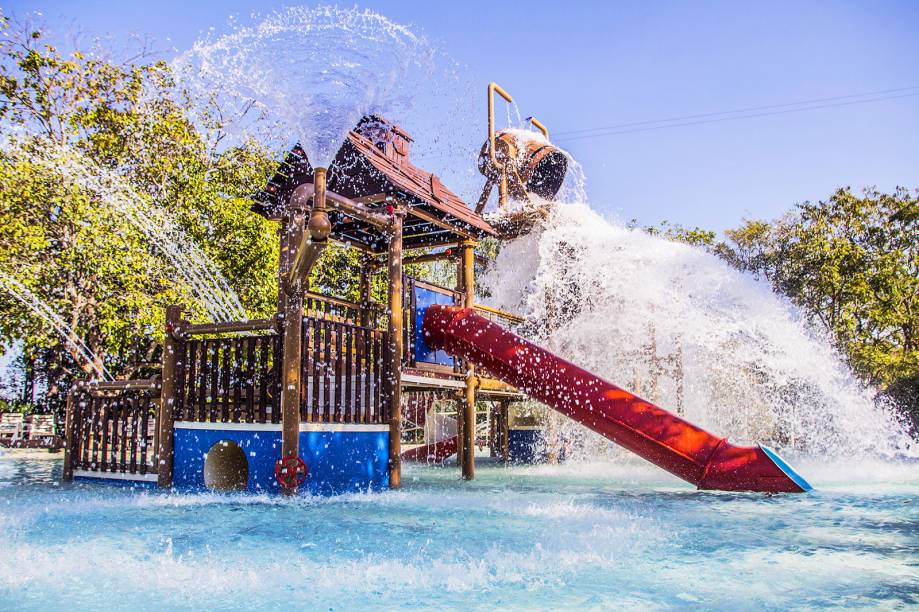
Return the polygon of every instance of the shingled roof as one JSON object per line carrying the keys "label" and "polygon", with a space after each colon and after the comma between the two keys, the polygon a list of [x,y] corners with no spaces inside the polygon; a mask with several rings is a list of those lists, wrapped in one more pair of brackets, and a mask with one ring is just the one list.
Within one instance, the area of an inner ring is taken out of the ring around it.
{"label": "shingled roof", "polygon": [[[450,243],[469,237],[495,236],[497,232],[458,196],[442,184],[437,176],[414,166],[409,156],[412,139],[402,128],[378,116],[366,116],[348,135],[346,140],[329,169],[328,190],[363,203],[370,209],[385,209],[388,201],[396,200],[407,205],[410,213],[404,224],[404,247],[409,248]],[[302,148],[296,145],[264,188],[255,195],[254,211],[272,219],[280,218],[292,192],[300,184],[312,182],[312,167]],[[332,217],[334,238],[378,252],[386,249],[386,238],[378,230],[336,211]]]}

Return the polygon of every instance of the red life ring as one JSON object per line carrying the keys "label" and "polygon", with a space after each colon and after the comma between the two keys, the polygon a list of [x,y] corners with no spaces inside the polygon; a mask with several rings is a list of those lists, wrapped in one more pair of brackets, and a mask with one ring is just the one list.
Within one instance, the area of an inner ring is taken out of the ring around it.
{"label": "red life ring", "polygon": [[304,461],[298,456],[292,454],[277,460],[275,468],[275,477],[281,487],[287,489],[293,489],[304,484],[308,474],[308,470]]}

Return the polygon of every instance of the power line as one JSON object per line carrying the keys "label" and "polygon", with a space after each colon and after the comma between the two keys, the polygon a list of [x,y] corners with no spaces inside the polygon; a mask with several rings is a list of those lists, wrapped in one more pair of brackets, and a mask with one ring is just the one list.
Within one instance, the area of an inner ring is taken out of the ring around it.
{"label": "power line", "polygon": [[[631,133],[713,123],[759,117],[785,114],[830,108],[870,103],[910,97],[919,96],[919,91],[911,93],[844,102],[832,104],[825,104],[767,112],[755,113],[726,117],[722,117],[677,123],[667,123],[663,125],[654,125],[621,130],[611,126],[604,128],[593,128],[598,132],[553,139],[562,142],[568,142],[578,140]],[[631,125],[644,125],[676,120],[676,119],[667,120],[640,122]],[[727,111],[723,113],[713,113],[705,116],[719,115],[737,111]],[[630,124],[622,124],[623,127]]]}
{"label": "power line", "polygon": [[919,89],[919,85],[854,94],[813,99],[795,102],[749,107],[740,109],[680,116],[662,119],[633,122],[573,130],[555,132],[556,136],[560,135],[565,136],[577,134],[655,124],[721,116],[726,115],[791,107],[860,98],[904,92]]}

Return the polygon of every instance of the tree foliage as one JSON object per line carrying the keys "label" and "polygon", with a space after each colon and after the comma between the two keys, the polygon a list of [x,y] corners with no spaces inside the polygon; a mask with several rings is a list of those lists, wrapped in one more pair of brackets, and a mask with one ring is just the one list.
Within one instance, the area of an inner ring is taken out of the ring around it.
{"label": "tree foliage", "polygon": [[[28,289],[82,339],[100,363],[117,369],[136,338],[157,339],[163,326],[163,307],[170,303],[186,303],[192,317],[205,318],[204,311],[163,252],[97,189],[67,170],[62,160],[75,159],[124,183],[141,205],[171,219],[221,270],[250,316],[266,316],[275,310],[277,245],[274,225],[249,211],[249,194],[262,183],[277,156],[251,139],[232,146],[223,145],[226,123],[219,108],[186,98],[164,61],[121,63],[106,59],[99,51],[64,54],[46,41],[41,31],[14,26],[0,14],[5,36],[0,40],[0,127],[3,131],[0,158],[0,279]],[[0,290],[0,343],[19,341],[27,358],[38,358],[49,378],[90,374],[95,368],[67,341],[36,314],[36,310]]]}

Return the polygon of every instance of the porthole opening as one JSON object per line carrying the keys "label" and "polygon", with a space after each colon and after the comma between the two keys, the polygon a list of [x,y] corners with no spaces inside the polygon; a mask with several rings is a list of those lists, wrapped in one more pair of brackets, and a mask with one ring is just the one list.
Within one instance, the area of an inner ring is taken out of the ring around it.
{"label": "porthole opening", "polygon": [[214,444],[208,451],[204,466],[204,477],[205,485],[208,489],[216,491],[244,491],[247,487],[249,466],[245,453],[239,445],[230,440],[222,440]]}

